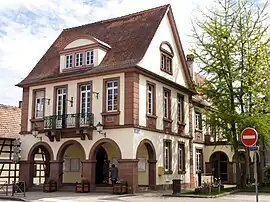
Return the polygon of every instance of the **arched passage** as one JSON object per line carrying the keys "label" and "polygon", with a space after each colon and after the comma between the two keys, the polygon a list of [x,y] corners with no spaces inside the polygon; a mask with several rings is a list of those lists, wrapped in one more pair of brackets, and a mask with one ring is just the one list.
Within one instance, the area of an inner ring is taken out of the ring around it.
{"label": "arched passage", "polygon": [[117,168],[118,166],[118,160],[122,158],[122,154],[120,149],[116,142],[111,139],[107,138],[105,138],[96,142],[92,147],[89,154],[89,159],[92,163],[91,176],[91,180],[92,184],[101,185],[107,185],[112,183],[109,179],[110,173],[110,169],[109,169],[112,165],[113,163]]}
{"label": "arched passage", "polygon": [[62,162],[60,165],[60,171],[62,171],[59,176],[60,182],[65,183],[73,183],[81,181],[82,165],[82,161],[84,161],[86,157],[85,152],[83,147],[80,143],[75,140],[70,140],[62,144],[58,151],[57,156],[57,161]]}
{"label": "arched passage", "polygon": [[39,142],[35,144],[34,144],[30,150],[28,154],[28,160],[30,163],[30,167],[29,172],[30,172],[29,176],[30,176],[29,186],[33,185],[39,185],[44,183],[44,181],[50,177],[50,161],[53,160],[53,152],[51,148],[47,143],[43,142]]}
{"label": "arched passage", "polygon": [[141,186],[145,186],[154,187],[156,184],[156,161],[157,163],[156,156],[156,152],[154,147],[151,141],[147,139],[143,139],[138,146],[136,154],[136,159],[140,160],[139,161],[138,164],[138,185]]}
{"label": "arched passage", "polygon": [[228,157],[225,153],[221,151],[216,151],[218,152],[214,152],[210,157],[210,161],[209,159],[211,166],[213,174],[214,172],[214,177],[216,178],[220,178],[222,182],[228,182],[228,165],[229,161]]}

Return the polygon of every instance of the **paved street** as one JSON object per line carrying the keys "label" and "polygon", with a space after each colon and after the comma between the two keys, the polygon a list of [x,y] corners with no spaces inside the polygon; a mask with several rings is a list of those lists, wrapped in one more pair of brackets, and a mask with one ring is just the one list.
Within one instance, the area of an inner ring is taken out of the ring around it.
{"label": "paved street", "polygon": [[[48,193],[28,192],[26,199],[32,202],[89,202],[87,201],[99,202],[113,201],[120,202],[139,202],[143,201],[148,202],[164,202],[162,201],[171,202],[178,201],[185,202],[212,202],[255,202],[255,195],[252,193],[240,193],[232,195],[228,195],[223,197],[213,199],[203,198],[196,198],[162,197],[162,193],[155,193],[139,194],[134,196],[132,195],[108,195],[91,193],[91,194],[66,193],[63,192]],[[259,202],[270,202],[270,194],[259,194]]]}

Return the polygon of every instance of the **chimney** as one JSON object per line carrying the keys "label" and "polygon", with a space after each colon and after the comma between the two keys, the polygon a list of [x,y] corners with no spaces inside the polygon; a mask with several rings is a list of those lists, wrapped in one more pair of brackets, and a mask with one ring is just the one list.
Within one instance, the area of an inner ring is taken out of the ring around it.
{"label": "chimney", "polygon": [[23,107],[22,106],[22,101],[19,101],[19,108]]}
{"label": "chimney", "polygon": [[187,60],[187,64],[189,69],[190,75],[193,81],[194,79],[194,68],[193,70],[194,55],[192,54],[187,54],[186,58]]}

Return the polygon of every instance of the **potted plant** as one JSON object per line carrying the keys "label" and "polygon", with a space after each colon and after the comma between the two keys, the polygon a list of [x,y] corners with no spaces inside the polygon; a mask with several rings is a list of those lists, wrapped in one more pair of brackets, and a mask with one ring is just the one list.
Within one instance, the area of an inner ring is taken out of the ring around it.
{"label": "potted plant", "polygon": [[83,177],[80,183],[76,182],[76,192],[83,193],[91,192],[90,191],[90,183],[88,179],[84,178]]}
{"label": "potted plant", "polygon": [[53,179],[48,179],[46,180],[45,181],[43,187],[43,191],[46,192],[53,192],[57,191],[57,181]]}
{"label": "potted plant", "polygon": [[116,194],[127,194],[128,190],[128,186],[127,181],[123,181],[119,180],[118,182],[117,180],[113,187],[113,193]]}

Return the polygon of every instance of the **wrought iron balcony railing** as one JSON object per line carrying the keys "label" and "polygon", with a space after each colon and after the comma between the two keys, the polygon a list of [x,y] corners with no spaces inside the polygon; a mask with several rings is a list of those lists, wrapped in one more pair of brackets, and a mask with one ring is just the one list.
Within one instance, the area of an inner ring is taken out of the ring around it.
{"label": "wrought iron balcony railing", "polygon": [[76,128],[89,127],[95,126],[94,125],[94,116],[92,113],[88,113],[84,114],[76,113],[78,114],[74,114],[56,115],[48,116],[44,118],[44,128],[45,130],[54,129]]}

